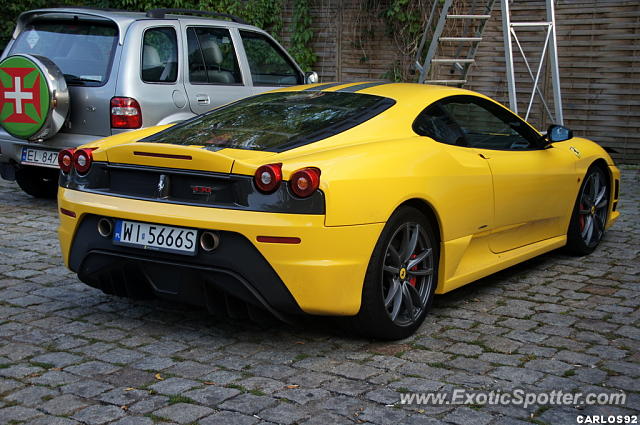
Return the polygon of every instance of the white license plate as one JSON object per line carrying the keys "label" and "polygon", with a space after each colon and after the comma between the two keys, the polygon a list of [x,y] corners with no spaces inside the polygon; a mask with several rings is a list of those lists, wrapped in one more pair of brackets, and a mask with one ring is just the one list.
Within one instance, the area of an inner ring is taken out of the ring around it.
{"label": "white license plate", "polygon": [[25,147],[22,148],[21,161],[22,164],[35,165],[55,168],[59,168],[58,161],[58,151],[53,151],[37,149]]}
{"label": "white license plate", "polygon": [[113,244],[130,246],[144,249],[148,249],[190,255],[195,255],[197,236],[197,230],[168,226],[122,220],[117,220],[115,226],[113,238]]}

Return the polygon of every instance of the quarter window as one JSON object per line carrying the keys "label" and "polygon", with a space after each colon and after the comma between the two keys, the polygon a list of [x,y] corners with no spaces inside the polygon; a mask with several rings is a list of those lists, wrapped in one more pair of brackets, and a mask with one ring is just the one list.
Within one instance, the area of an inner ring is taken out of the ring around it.
{"label": "quarter window", "polygon": [[229,31],[222,28],[206,28],[195,27],[187,29],[187,39],[189,55],[189,80],[193,83],[229,85],[242,84],[242,79],[235,51]]}
{"label": "quarter window", "polygon": [[272,40],[261,34],[247,31],[240,31],[250,69],[254,86],[286,86],[299,84],[303,83],[301,74],[280,48],[278,48]]}
{"label": "quarter window", "polygon": [[176,82],[178,71],[177,37],[174,29],[169,27],[150,28],[144,33],[143,44],[142,67],[142,80],[146,82],[157,83],[171,83]]}

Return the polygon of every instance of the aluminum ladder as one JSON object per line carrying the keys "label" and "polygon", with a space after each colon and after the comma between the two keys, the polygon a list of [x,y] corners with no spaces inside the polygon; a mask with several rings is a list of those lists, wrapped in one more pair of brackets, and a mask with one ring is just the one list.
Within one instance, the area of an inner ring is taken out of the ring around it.
{"label": "aluminum ladder", "polygon": [[[558,62],[554,0],[545,0],[547,21],[531,22],[512,22],[509,0],[501,0],[504,44],[507,81],[509,97],[509,108],[518,115],[518,105],[513,56],[513,42],[514,40],[533,84],[524,119],[528,120],[536,93],[537,93],[547,114],[554,123],[562,125],[564,124]],[[523,28],[530,29],[540,29],[546,32],[535,75],[520,41],[515,30]],[[538,86],[544,62],[547,55],[550,64],[551,80],[552,84],[555,114],[552,114],[542,92]]]}
{"label": "aluminum ladder", "polygon": [[[472,65],[486,25],[491,16],[492,10],[496,0],[487,0],[483,1],[473,0],[470,5],[462,9],[461,13],[451,13],[454,0],[445,0],[443,4],[438,0],[434,0],[429,17],[416,54],[415,66],[419,73],[418,83],[439,84],[462,86],[467,82],[467,76]],[[429,39],[429,45],[426,55],[423,55],[424,49]],[[457,30],[462,34],[443,35]],[[436,15],[438,16],[437,23],[433,29]],[[439,5],[443,6],[438,10]]]}

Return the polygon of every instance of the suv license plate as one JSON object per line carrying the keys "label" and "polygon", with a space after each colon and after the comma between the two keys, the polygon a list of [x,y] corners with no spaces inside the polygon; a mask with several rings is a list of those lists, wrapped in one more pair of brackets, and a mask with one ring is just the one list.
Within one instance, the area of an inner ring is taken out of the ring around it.
{"label": "suv license plate", "polygon": [[54,151],[30,148],[29,147],[22,148],[21,160],[21,164],[42,166],[55,168],[59,168],[58,161],[58,151]]}
{"label": "suv license plate", "polygon": [[197,230],[145,223],[122,220],[117,220],[115,224],[115,229],[113,237],[113,243],[119,245],[123,245],[146,249],[169,252],[187,255],[195,255],[197,236]]}

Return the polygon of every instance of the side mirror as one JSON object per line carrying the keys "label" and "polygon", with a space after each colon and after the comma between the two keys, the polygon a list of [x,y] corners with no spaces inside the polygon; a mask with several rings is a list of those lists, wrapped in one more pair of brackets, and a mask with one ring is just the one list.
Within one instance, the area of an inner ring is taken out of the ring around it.
{"label": "side mirror", "polygon": [[306,72],[305,75],[305,83],[308,84],[314,84],[319,82],[319,78],[318,74],[314,71],[312,72]]}
{"label": "side mirror", "polygon": [[559,142],[570,140],[573,136],[572,130],[566,127],[559,125],[552,125],[548,127],[546,138],[550,143]]}

